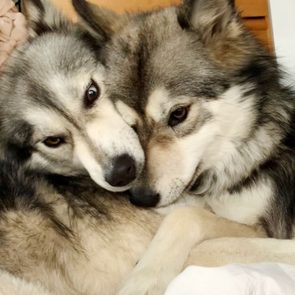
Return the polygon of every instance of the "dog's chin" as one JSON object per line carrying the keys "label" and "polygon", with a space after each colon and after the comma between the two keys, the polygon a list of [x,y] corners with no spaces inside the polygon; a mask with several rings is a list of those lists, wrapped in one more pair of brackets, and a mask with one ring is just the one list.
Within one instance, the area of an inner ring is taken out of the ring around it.
{"label": "dog's chin", "polygon": [[186,186],[184,186],[184,188],[177,196],[173,196],[173,198],[167,200],[166,198],[165,201],[166,202],[161,202],[161,198],[160,201],[155,208],[162,209],[166,207],[172,207],[180,205],[178,204],[183,204],[187,202],[188,199],[192,199],[194,195],[192,189],[197,181],[198,181],[199,171],[199,166],[197,166],[190,180]]}
{"label": "dog's chin", "polygon": [[182,198],[182,194],[179,195],[179,196],[170,200],[165,200],[165,203],[161,202],[161,199],[159,203],[160,204],[157,204],[156,208],[158,209],[162,209],[168,207],[173,206],[178,203],[181,199]]}
{"label": "dog's chin", "polygon": [[190,193],[184,192],[179,197],[172,202],[169,203],[165,205],[160,205],[155,208],[155,210],[159,213],[163,215],[167,215],[168,214],[172,211],[178,208],[187,207],[202,207],[203,205],[203,200],[200,198],[196,198],[196,196]]}
{"label": "dog's chin", "polygon": [[188,198],[192,198],[193,194],[190,194],[184,190],[177,194],[177,196],[172,196],[174,197],[169,199],[165,199],[164,198],[165,202],[162,202],[161,198],[160,201],[157,205],[156,208],[159,209],[163,209],[167,207],[173,207],[178,206],[187,202]]}

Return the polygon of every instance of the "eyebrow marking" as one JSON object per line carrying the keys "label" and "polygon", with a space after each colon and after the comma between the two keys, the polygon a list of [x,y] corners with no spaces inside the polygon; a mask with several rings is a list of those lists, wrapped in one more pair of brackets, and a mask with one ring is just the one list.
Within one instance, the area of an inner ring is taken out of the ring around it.
{"label": "eyebrow marking", "polygon": [[31,84],[29,89],[28,92],[29,97],[30,97],[41,106],[47,108],[47,109],[51,109],[60,114],[78,130],[82,132],[82,128],[80,127],[78,123],[63,106],[62,104],[58,103],[57,104],[58,100],[53,101],[53,98],[56,97],[54,93],[42,87],[43,86],[35,85]]}
{"label": "eyebrow marking", "polygon": [[155,89],[148,98],[146,107],[145,112],[148,117],[152,118],[155,122],[160,122],[163,117],[165,113],[165,107],[169,101],[169,94],[167,90],[163,87],[162,87]]}

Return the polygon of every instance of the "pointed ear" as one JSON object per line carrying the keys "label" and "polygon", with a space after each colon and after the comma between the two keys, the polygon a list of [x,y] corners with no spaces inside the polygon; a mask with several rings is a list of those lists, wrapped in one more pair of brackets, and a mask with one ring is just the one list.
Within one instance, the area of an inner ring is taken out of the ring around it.
{"label": "pointed ear", "polygon": [[84,0],[72,0],[73,7],[80,18],[82,24],[90,34],[95,37],[98,41],[104,42],[108,41],[111,37],[119,28],[123,24],[125,17],[118,14],[112,11],[98,6],[90,3]]}
{"label": "pointed ear", "polygon": [[225,66],[234,67],[240,66],[245,63],[250,53],[253,53],[253,48],[257,47],[257,43],[250,33],[247,31],[242,23],[239,15],[235,9],[233,0],[184,0],[183,4],[178,9],[178,21],[182,28],[198,33],[204,45],[208,48],[211,55],[215,60]]}
{"label": "pointed ear", "polygon": [[234,2],[231,0],[184,0],[182,5],[179,8],[178,16],[178,20],[180,24],[183,28],[197,30],[202,34],[202,38],[207,39],[215,38],[214,37],[219,34],[234,34],[236,33],[231,31],[233,24],[239,26],[238,21],[237,14],[234,8]]}
{"label": "pointed ear", "polygon": [[54,6],[50,0],[24,0],[22,6],[22,10],[27,18],[30,36],[35,37],[49,31],[69,31],[73,23],[66,17]]}

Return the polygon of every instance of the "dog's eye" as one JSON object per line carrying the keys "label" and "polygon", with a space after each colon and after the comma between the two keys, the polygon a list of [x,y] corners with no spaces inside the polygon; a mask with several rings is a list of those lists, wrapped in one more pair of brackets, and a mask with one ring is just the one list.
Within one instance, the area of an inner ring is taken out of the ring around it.
{"label": "dog's eye", "polygon": [[181,123],[186,120],[189,111],[189,107],[185,107],[183,106],[178,108],[171,113],[168,121],[168,125],[171,127],[173,127]]}
{"label": "dog's eye", "polygon": [[100,94],[100,90],[98,86],[95,81],[92,80],[85,93],[84,100],[84,104],[86,108],[90,108],[94,105],[95,101],[99,98]]}
{"label": "dog's eye", "polygon": [[56,148],[60,146],[61,144],[65,143],[65,142],[64,138],[60,137],[49,136],[51,137],[47,137],[43,142],[46,146],[52,148]]}

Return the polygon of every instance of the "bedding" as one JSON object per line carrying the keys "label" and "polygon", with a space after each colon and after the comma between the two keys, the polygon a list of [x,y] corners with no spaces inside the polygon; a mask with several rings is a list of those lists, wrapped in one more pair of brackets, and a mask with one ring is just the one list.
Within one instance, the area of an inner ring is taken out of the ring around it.
{"label": "bedding", "polygon": [[28,32],[26,26],[26,21],[24,15],[19,12],[16,8],[14,2],[10,0],[1,0],[0,3],[0,71],[1,67],[6,60],[14,49],[20,45],[26,40],[28,36]]}
{"label": "bedding", "polygon": [[205,267],[191,266],[174,279],[167,289],[165,295],[218,295],[222,294],[231,295],[295,295],[295,267],[287,264],[271,263],[261,263],[259,264],[233,264],[220,267]]}

